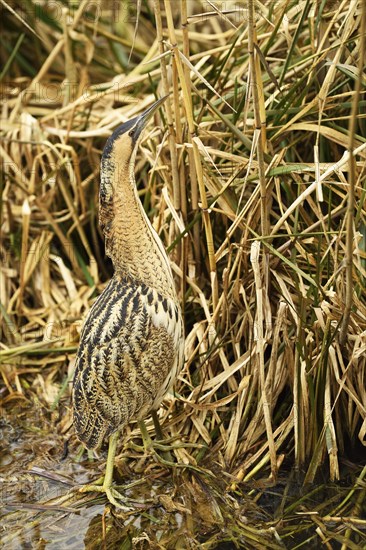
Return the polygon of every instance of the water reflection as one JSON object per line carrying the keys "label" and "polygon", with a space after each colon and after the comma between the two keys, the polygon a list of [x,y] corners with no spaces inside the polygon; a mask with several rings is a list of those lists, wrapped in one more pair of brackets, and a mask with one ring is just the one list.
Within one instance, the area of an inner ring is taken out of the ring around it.
{"label": "water reflection", "polygon": [[295,539],[298,547],[319,547],[318,523],[322,520],[328,536],[338,537],[339,527],[343,531],[351,525],[355,526],[354,540],[363,548],[363,522],[344,523],[341,517],[334,523],[334,510],[339,503],[344,502],[344,516],[352,516],[354,503],[347,496],[349,489],[333,484],[314,486],[307,491],[290,476],[283,476],[275,487],[270,487],[265,478],[248,486],[238,485],[235,491],[228,491],[233,479],[215,462],[205,463],[204,467],[191,470],[184,468],[167,469],[157,465],[151,457],[129,454],[126,462],[119,460],[115,476],[124,488],[117,488],[123,495],[140,504],[129,513],[122,513],[106,504],[104,495],[78,492],[79,487],[100,477],[104,470],[105,455],[101,455],[100,459],[84,459],[78,463],[80,445],[71,437],[69,453],[64,459],[64,438],[60,435],[48,435],[53,432],[47,427],[42,434],[18,427],[17,431],[5,423],[0,454],[0,532],[1,544],[5,549],[88,550],[177,549],[230,550],[236,548],[295,548]]}

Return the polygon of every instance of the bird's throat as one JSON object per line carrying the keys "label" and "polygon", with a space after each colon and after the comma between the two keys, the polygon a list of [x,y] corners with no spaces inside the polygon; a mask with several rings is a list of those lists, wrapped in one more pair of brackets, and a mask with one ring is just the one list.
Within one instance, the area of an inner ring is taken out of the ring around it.
{"label": "bird's throat", "polygon": [[[109,171],[114,175],[113,180],[108,181],[108,177],[102,184],[103,189],[110,189],[108,204],[103,206],[102,193],[100,199],[101,204],[100,219],[106,238],[106,254],[111,257],[117,275],[128,278],[154,288],[163,295],[175,296],[174,285],[168,259],[160,238],[153,228],[145,213],[137,193],[135,181],[133,173],[128,174],[122,167]],[[103,219],[103,211],[108,220],[107,225]]]}

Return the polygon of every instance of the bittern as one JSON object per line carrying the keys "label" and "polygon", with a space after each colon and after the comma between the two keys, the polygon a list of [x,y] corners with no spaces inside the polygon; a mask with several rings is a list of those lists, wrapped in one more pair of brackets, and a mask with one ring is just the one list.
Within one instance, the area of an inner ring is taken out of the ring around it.
{"label": "bittern", "polygon": [[175,379],[182,365],[184,338],[182,315],[168,258],[161,241],[151,224],[138,197],[135,176],[135,162],[137,150],[146,124],[166,98],[157,101],[141,115],[119,126],[107,140],[101,159],[101,179],[99,197],[99,222],[104,233],[106,254],[111,258],[114,268],[114,275],[91,308],[84,324],[77,354],[73,386],[73,408],[75,429],[79,438],[88,449],[98,449],[105,438],[110,438],[103,486],[85,486],[82,490],[95,490],[105,492],[109,501],[119,507],[117,500],[121,497],[112,486],[114,462],[119,433],[131,421],[144,419],[150,411],[156,411]]}

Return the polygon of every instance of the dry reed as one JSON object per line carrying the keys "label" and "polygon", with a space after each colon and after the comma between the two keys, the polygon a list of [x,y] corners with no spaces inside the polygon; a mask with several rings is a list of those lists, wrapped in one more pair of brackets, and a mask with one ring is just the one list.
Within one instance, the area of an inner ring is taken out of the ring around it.
{"label": "dry reed", "polygon": [[[292,469],[307,484],[324,475],[333,482],[348,476],[347,463],[355,462],[355,497],[308,517],[306,525],[314,525],[309,541],[337,540],[343,548],[354,548],[352,540],[365,540],[359,518],[365,498],[364,471],[359,465],[366,448],[366,312],[365,289],[366,267],[365,182],[366,178],[365,5],[361,0],[248,2],[150,1],[133,4],[82,1],[78,6],[65,2],[48,7],[47,2],[1,4],[7,27],[3,36],[1,84],[2,108],[0,153],[2,161],[1,237],[2,263],[0,293],[2,340],[0,350],[3,408],[37,401],[51,416],[51,429],[70,441],[74,453],[78,447],[71,427],[70,382],[82,320],[111,274],[97,218],[100,154],[105,141],[117,124],[143,111],[156,97],[171,92],[162,117],[150,126],[137,160],[139,192],[146,211],[169,250],[186,315],[186,363],[172,394],[160,410],[164,431],[176,440],[175,459],[191,471],[222,472],[229,498],[240,497],[255,479],[263,489]],[[125,445],[138,436],[133,425],[126,435]],[[342,529],[333,529],[342,516],[349,516]],[[191,498],[201,490],[193,482]],[[129,457],[132,470],[139,456]],[[245,547],[264,547],[253,540]],[[220,513],[212,509],[218,527]]]}

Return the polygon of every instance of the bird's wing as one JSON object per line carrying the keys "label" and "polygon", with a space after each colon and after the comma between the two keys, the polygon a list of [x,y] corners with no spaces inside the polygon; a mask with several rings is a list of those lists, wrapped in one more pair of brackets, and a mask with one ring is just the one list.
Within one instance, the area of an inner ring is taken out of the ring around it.
{"label": "bird's wing", "polygon": [[74,418],[76,430],[80,439],[90,448],[99,447],[104,437],[125,425],[132,419],[142,418],[156,403],[158,396],[162,399],[169,386],[170,373],[177,371],[177,365],[180,360],[182,331],[179,307],[171,300],[158,295],[155,291],[145,286],[113,278],[96,301],[89,313],[82,332],[76,363],[73,388]]}

